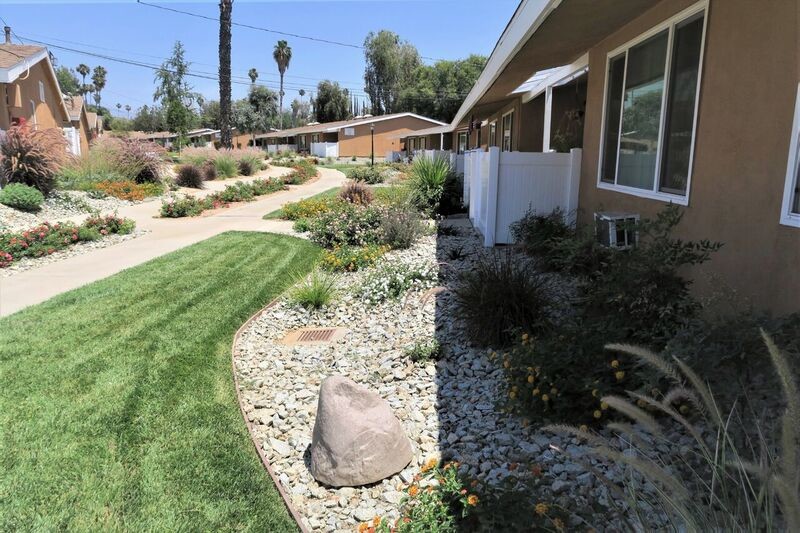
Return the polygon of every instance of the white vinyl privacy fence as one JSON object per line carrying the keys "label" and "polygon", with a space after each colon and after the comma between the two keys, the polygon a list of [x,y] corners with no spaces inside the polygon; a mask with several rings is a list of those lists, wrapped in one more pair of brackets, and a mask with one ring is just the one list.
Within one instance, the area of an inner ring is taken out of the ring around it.
{"label": "white vinyl privacy fence", "polygon": [[267,145],[267,151],[270,153],[283,152],[290,151],[297,152],[297,144],[280,144],[278,145]]}
{"label": "white vinyl privacy fence", "polygon": [[338,142],[312,142],[310,146],[310,151],[312,155],[322,158],[330,157],[337,158],[339,157],[339,151]]}
{"label": "white vinyl privacy fence", "polygon": [[469,207],[469,216],[473,226],[482,233],[485,246],[513,242],[510,226],[524,216],[528,210],[543,214],[547,214],[560,207],[565,213],[572,213],[577,209],[581,154],[581,149],[574,149],[569,153],[555,153],[501,152],[498,147],[491,147],[487,153],[479,149],[464,153],[464,201]]}
{"label": "white vinyl privacy fence", "polygon": [[415,158],[425,158],[432,159],[436,158],[445,159],[449,163],[451,168],[456,172],[456,154],[450,151],[446,150],[417,150],[413,153]]}

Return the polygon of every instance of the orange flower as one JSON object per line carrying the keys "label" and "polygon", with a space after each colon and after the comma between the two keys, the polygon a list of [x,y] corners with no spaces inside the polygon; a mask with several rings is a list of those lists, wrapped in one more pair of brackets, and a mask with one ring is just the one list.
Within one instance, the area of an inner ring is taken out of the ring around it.
{"label": "orange flower", "polygon": [[479,500],[477,496],[473,494],[472,494],[467,497],[467,501],[468,505],[474,506],[477,505],[477,504]]}
{"label": "orange flower", "polygon": [[430,459],[426,461],[422,468],[422,472],[426,472],[432,469],[437,466],[438,462],[439,461],[435,458],[430,458]]}
{"label": "orange flower", "polygon": [[368,524],[366,523],[361,523],[360,525],[359,523],[358,530],[357,528],[358,533],[365,533],[369,528]]}
{"label": "orange flower", "polygon": [[409,496],[413,498],[414,497],[419,493],[419,489],[418,485],[411,485],[408,490],[408,492]]}
{"label": "orange flower", "polygon": [[540,516],[544,515],[548,512],[549,508],[547,504],[542,502],[538,503],[537,503],[534,509],[536,514]]}
{"label": "orange flower", "polygon": [[375,516],[373,519],[373,527],[377,527],[380,525],[381,521],[381,520],[380,516]]}

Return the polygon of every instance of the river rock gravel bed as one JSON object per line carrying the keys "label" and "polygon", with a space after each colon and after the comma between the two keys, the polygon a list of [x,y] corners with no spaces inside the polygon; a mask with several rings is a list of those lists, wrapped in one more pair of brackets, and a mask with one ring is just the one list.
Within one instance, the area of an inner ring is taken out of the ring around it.
{"label": "river rock gravel bed", "polygon": [[[627,508],[583,466],[569,457],[581,457],[613,482],[624,476],[622,468],[587,457],[587,448],[576,439],[552,435],[498,408],[507,394],[502,371],[485,350],[474,348],[466,341],[461,323],[457,320],[452,294],[445,290],[420,290],[407,293],[402,299],[371,306],[356,297],[354,292],[370,271],[341,275],[341,291],[331,306],[310,313],[283,296],[244,329],[234,349],[234,367],[246,416],[253,424],[256,444],[262,448],[306,525],[312,531],[354,531],[358,524],[378,515],[396,519],[403,488],[430,458],[459,461],[461,473],[490,484],[499,484],[511,476],[520,477],[520,471],[532,472],[547,501],[577,512],[570,521],[570,528],[612,531],[623,529],[619,514]],[[398,474],[371,486],[335,489],[318,484],[309,473],[308,460],[321,380],[332,374],[342,374],[380,394],[390,404],[412,442],[416,458]],[[441,286],[452,285],[460,271],[470,269],[477,256],[488,252],[471,230],[464,226],[454,235],[426,236],[408,250],[389,252],[383,261],[419,265],[438,263]],[[350,332],[333,344],[287,346],[280,342],[290,330],[303,327],[346,327]],[[416,342],[434,339],[438,339],[444,352],[438,361],[412,363],[404,352]],[[572,288],[556,282],[554,289],[569,298]]]}
{"label": "river rock gravel bed", "polygon": [[44,222],[57,222],[78,217],[87,217],[92,213],[112,213],[121,208],[135,204],[133,202],[119,199],[109,196],[101,198],[92,198],[88,193],[79,191],[55,191],[47,198],[38,212],[25,212],[0,204],[0,231],[16,231],[25,230],[36,226]]}

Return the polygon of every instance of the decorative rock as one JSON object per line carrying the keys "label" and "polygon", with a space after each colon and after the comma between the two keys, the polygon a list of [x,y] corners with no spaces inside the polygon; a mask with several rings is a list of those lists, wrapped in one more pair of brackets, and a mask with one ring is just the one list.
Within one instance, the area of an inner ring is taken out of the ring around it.
{"label": "decorative rock", "polygon": [[413,456],[410,442],[387,402],[371,391],[342,376],[334,375],[324,380],[321,386],[318,406],[311,447],[311,473],[318,481],[331,486],[357,486],[377,482],[402,470],[411,460]]}

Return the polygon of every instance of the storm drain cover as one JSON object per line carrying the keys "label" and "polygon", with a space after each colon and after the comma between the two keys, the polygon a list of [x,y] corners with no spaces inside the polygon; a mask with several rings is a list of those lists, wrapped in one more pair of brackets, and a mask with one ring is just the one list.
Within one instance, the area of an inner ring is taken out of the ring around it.
{"label": "storm drain cover", "polygon": [[304,328],[290,331],[281,343],[288,345],[301,344],[322,344],[337,341],[347,333],[347,329],[343,328]]}

